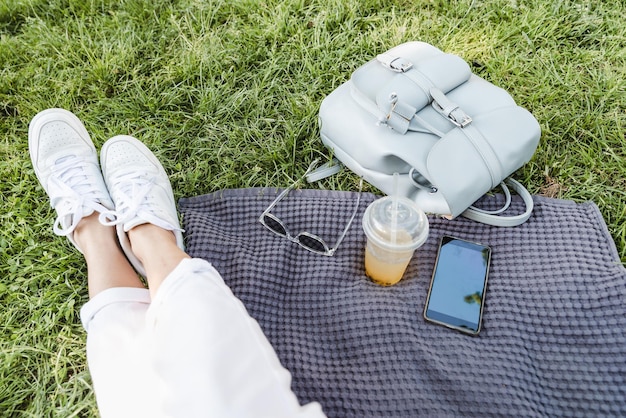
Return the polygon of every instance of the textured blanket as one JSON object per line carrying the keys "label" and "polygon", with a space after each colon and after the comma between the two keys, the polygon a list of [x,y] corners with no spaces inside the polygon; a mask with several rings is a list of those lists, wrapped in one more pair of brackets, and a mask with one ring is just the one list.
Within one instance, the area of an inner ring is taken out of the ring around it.
{"label": "textured blanket", "polygon": [[[535,197],[536,208],[530,220],[517,228],[491,227],[461,218],[452,221],[430,217],[430,238],[416,253],[401,283],[383,288],[369,281],[364,272],[364,236],[361,225],[362,212],[377,196],[363,193],[358,215],[335,256],[316,255],[267,230],[256,219],[281,190],[271,189],[240,189],[180,200],[189,253],[211,261],[265,332],[281,360],[293,375],[292,387],[302,403],[318,400],[329,417],[549,416],[626,416],[626,273],[598,209],[593,203],[577,204],[573,202]],[[475,338],[424,321],[422,315],[439,239],[443,233],[491,245],[493,253],[481,334]],[[295,190],[273,210],[294,235],[304,230],[318,235],[332,245],[343,230],[355,205],[357,193],[314,190]],[[501,198],[497,195],[484,199],[487,207]],[[513,211],[520,211],[521,202],[514,200]]]}

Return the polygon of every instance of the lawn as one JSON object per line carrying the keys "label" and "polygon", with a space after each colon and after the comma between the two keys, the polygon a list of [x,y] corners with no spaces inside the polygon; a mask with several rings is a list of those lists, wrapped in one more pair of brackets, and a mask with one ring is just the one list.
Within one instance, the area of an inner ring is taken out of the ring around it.
{"label": "lawn", "polygon": [[[466,59],[476,73],[509,91],[516,101],[535,115],[544,131],[536,155],[516,175],[532,193],[578,201],[593,201],[599,206],[617,246],[622,262],[626,260],[626,7],[622,0],[592,1],[516,0],[483,1],[403,0],[266,0],[201,1],[197,0],[4,0],[0,6],[0,181],[2,227],[0,233],[0,417],[56,417],[95,416],[97,412],[84,356],[85,335],[79,323],[78,311],[87,298],[84,262],[68,242],[52,234],[53,211],[36,179],[29,158],[27,140],[28,122],[39,110],[58,106],[73,111],[83,120],[97,147],[116,134],[133,134],[154,150],[170,174],[176,197],[198,195],[226,188],[286,185],[303,172],[314,157],[329,158],[318,137],[317,114],[321,100],[368,59],[403,41],[422,40]],[[330,189],[356,190],[357,177],[345,172],[318,185]]]}

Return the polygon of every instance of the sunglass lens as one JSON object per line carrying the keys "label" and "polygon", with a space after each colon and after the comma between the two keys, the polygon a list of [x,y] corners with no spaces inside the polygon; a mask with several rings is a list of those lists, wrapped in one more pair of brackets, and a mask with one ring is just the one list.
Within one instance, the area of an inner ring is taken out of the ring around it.
{"label": "sunglass lens", "polygon": [[307,235],[299,235],[298,240],[301,245],[311,250],[321,253],[323,253],[327,251],[326,245],[318,239]]}
{"label": "sunglass lens", "polygon": [[277,234],[285,236],[288,234],[282,224],[272,217],[265,215],[264,218],[265,225]]}

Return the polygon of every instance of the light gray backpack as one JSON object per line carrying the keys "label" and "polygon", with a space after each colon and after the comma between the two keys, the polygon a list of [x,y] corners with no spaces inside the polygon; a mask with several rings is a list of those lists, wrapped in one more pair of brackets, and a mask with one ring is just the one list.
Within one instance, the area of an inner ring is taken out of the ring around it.
{"label": "light gray backpack", "polygon": [[[540,137],[540,125],[528,111],[518,106],[506,91],[473,74],[465,61],[457,56],[445,53],[424,42],[410,42],[398,46],[378,56],[355,71],[350,80],[344,83],[323,100],[319,112],[321,140],[344,165],[387,194],[393,191],[393,173],[399,173],[398,192],[413,200],[426,212],[453,218],[460,215],[491,225],[512,226],[526,222],[532,211],[532,197],[521,184],[508,177],[532,158]],[[490,190],[501,184],[509,201],[508,183],[526,202],[526,213],[514,216],[499,216],[507,207],[489,213],[470,206]]]}

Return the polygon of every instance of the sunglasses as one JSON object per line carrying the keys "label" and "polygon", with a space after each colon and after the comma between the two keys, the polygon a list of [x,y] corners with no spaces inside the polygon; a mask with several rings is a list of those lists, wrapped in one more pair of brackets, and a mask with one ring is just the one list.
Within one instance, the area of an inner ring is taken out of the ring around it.
{"label": "sunglasses", "polygon": [[259,217],[259,222],[272,232],[293,242],[314,253],[329,256],[333,255],[345,237],[358,211],[361,195],[363,180],[361,177],[355,208],[348,222],[341,235],[333,247],[330,247],[323,239],[316,235],[305,231],[301,232],[296,235],[291,235],[284,223],[284,222],[270,212],[291,191],[316,167],[318,160],[314,160],[303,176],[283,191],[278,196]]}

